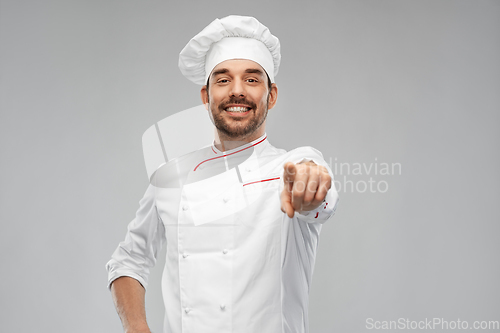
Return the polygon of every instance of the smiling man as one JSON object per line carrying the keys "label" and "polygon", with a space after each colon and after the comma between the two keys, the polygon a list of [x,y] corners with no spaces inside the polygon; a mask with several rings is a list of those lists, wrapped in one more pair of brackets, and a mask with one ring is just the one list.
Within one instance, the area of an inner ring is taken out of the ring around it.
{"label": "smiling man", "polygon": [[135,218],[129,225],[126,239],[117,248],[108,264],[109,282],[115,304],[126,332],[150,332],[146,320],[144,301],[150,267],[154,265],[162,244],[166,243],[167,255],[162,284],[165,309],[164,333],[221,333],[226,332],[255,333],[285,333],[308,332],[308,298],[321,227],[335,212],[338,196],[333,185],[333,176],[319,152],[311,147],[301,147],[288,152],[274,147],[268,142],[265,128],[267,113],[276,105],[278,90],[274,80],[280,64],[280,41],[263,25],[252,17],[230,16],[213,22],[191,40],[180,53],[179,66],[183,74],[192,81],[201,85],[201,98],[216,129],[213,145],[168,162],[155,172]]}
{"label": "smiling man", "polygon": [[244,142],[250,142],[262,136],[265,132],[265,122],[268,110],[274,107],[277,99],[277,86],[271,83],[264,69],[256,62],[244,59],[234,59],[221,62],[214,68],[206,85],[201,88],[201,98],[205,105],[210,106],[209,113],[214,124],[217,129],[218,137],[222,150],[226,149],[225,145],[236,146]]}

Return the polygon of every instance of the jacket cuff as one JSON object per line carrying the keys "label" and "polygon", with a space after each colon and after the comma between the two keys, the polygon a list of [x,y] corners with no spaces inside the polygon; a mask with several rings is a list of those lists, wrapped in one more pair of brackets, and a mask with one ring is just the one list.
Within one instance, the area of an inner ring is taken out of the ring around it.
{"label": "jacket cuff", "polygon": [[124,269],[117,269],[119,270],[114,270],[108,273],[108,283],[107,288],[110,289],[112,284],[114,280],[118,279],[118,278],[126,276],[137,280],[144,288],[145,289],[147,289],[148,283],[148,281],[133,271],[132,270]]}
{"label": "jacket cuff", "polygon": [[332,184],[332,188],[328,191],[327,195],[320,206],[313,210],[300,212],[295,212],[295,216],[301,221],[304,221],[310,223],[324,223],[334,215],[336,210],[339,199],[338,194]]}

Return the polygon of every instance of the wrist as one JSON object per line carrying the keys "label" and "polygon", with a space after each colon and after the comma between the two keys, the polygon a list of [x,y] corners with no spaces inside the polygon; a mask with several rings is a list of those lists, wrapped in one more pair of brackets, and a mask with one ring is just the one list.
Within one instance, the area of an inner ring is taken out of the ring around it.
{"label": "wrist", "polygon": [[141,324],[131,325],[125,329],[125,333],[151,333],[151,332],[147,324],[148,323],[139,323]]}
{"label": "wrist", "polygon": [[150,329],[147,327],[143,328],[140,328],[128,329],[124,332],[127,333],[151,333]]}

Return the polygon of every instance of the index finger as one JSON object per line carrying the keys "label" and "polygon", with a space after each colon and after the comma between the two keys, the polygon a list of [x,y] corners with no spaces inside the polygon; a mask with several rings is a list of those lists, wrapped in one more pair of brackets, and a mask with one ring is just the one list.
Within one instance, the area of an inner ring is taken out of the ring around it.
{"label": "index finger", "polygon": [[286,182],[293,182],[295,178],[296,172],[297,171],[294,163],[288,162],[284,164],[284,169],[283,180]]}

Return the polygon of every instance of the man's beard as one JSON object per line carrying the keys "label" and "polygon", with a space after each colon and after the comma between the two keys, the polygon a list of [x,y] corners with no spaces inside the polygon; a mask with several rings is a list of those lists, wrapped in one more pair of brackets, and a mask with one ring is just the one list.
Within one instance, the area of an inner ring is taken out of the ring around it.
{"label": "man's beard", "polygon": [[[218,107],[219,112],[215,114],[211,112],[215,127],[223,134],[227,137],[233,139],[246,137],[257,130],[264,122],[267,116],[268,110],[268,103],[266,103],[264,114],[260,118],[255,116],[251,117],[248,123],[244,126],[232,126],[223,118],[222,114],[227,106],[233,104],[242,104],[250,106],[251,110],[255,115],[257,111],[257,105],[254,103],[249,101],[244,98],[230,98],[227,102],[221,103]],[[239,119],[233,117],[232,122],[234,123],[239,123]]]}

